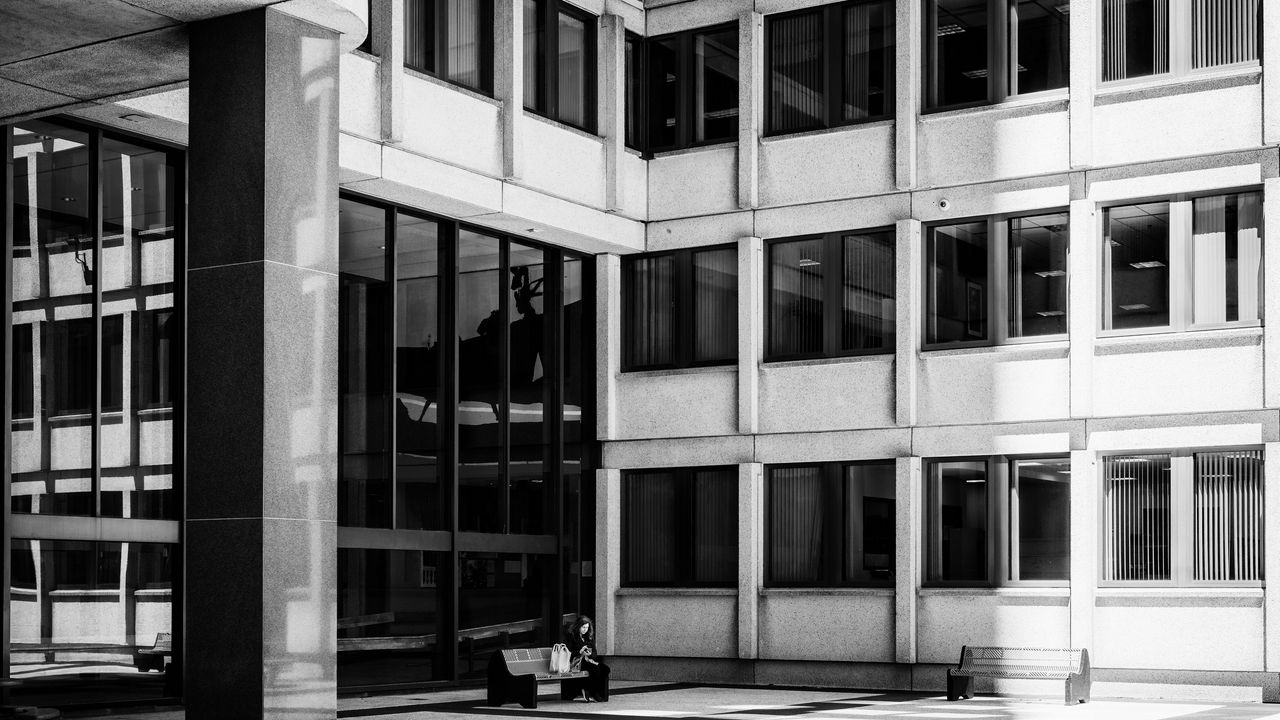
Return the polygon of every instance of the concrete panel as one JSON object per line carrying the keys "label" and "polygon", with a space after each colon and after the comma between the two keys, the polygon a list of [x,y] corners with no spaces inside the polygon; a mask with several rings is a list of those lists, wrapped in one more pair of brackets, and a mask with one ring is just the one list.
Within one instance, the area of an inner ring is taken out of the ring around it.
{"label": "concrete panel", "polygon": [[923,457],[1000,454],[1064,454],[1073,449],[1083,448],[1085,443],[1085,421],[1052,421],[1031,423],[988,425],[917,426],[912,434],[913,454]]}
{"label": "concrete panel", "polygon": [[920,595],[918,610],[918,663],[954,663],[958,661],[961,647],[965,645],[988,645],[1044,647],[1069,647],[1068,588],[1039,590],[1015,591],[924,590]]}
{"label": "concrete panel", "polygon": [[600,138],[564,128],[527,112],[523,123],[524,139],[522,145],[523,157],[519,162],[521,184],[586,205],[604,209],[604,175],[605,151],[603,142]]}
{"label": "concrete panel", "polygon": [[4,4],[4,22],[0,24],[0,65],[48,54],[60,50],[101,42],[118,37],[175,24],[174,20],[162,14],[144,9],[141,3],[130,3],[123,0],[104,0],[87,4],[82,0],[23,0]]}
{"label": "concrete panel", "polygon": [[724,435],[737,433],[737,372],[734,366],[707,371],[681,371],[666,373],[622,373],[617,380],[617,404],[624,409],[618,416],[618,438],[623,439]]}
{"label": "concrete panel", "polygon": [[910,194],[903,192],[889,195],[765,209],[758,210],[755,214],[755,234],[765,239],[819,233],[892,226],[900,220],[912,217],[912,199]]}
{"label": "concrete panel", "polygon": [[738,241],[741,237],[752,237],[754,229],[753,214],[750,210],[736,213],[688,218],[650,223],[646,226],[647,250],[652,252],[657,251],[714,245]]}
{"label": "concrete panel", "polygon": [[376,142],[341,133],[338,138],[339,150],[339,185],[380,177],[382,172],[382,155],[381,146]]}
{"label": "concrete panel", "polygon": [[919,422],[926,424],[954,424],[1056,419],[1069,417],[1070,380],[1066,342],[1046,347],[1019,345],[977,350],[926,352],[920,358],[918,380]]}
{"label": "concrete panel", "polygon": [[936,186],[1067,171],[1069,167],[1069,135],[1067,102],[1057,100],[1034,105],[1009,107],[995,106],[977,111],[966,111],[921,117],[919,127],[919,175],[921,184]]}
{"label": "concrete panel", "polygon": [[607,468],[635,468],[740,464],[752,462],[754,440],[752,436],[733,435],[725,437],[697,438],[686,438],[676,442],[667,439],[603,443],[603,465]]}
{"label": "concrete panel", "polygon": [[1261,408],[1263,404],[1263,357],[1258,332],[1234,339],[1249,342],[1245,345],[1207,346],[1188,336],[1186,349],[1161,349],[1145,352],[1133,346],[1136,352],[1110,352],[1121,348],[1113,345],[1105,346],[1100,342],[1093,366],[1093,411],[1100,416],[1215,411]]}
{"label": "concrete panel", "polygon": [[894,396],[895,380],[892,356],[875,356],[839,362],[764,364],[760,374],[760,429],[766,433],[815,431],[893,426],[895,406]]}
{"label": "concrete panel", "polygon": [[648,163],[632,152],[624,152],[619,154],[618,166],[620,191],[619,195],[620,211],[624,216],[639,220],[646,220],[648,209]]}
{"label": "concrete panel", "polygon": [[769,464],[784,463],[871,460],[893,458],[909,455],[911,451],[911,430],[907,428],[855,430],[817,433],[775,434],[757,436],[755,447],[756,462]]}
{"label": "concrete panel", "polygon": [[1264,628],[1261,590],[1180,593],[1176,591],[1117,591],[1099,590],[1094,614],[1095,646],[1091,651],[1093,664],[1100,667],[1187,670],[1263,670]]}
{"label": "concrete panel", "polygon": [[0,97],[4,98],[4,108],[0,110],[0,118],[15,116],[41,111],[47,108],[53,108],[69,105],[78,101],[69,95],[62,95],[42,89],[0,78]]}
{"label": "concrete panel", "polygon": [[737,591],[718,592],[714,594],[633,594],[623,589],[616,598],[615,621],[616,633],[613,653],[623,655],[716,658],[737,658]]}
{"label": "concrete panel", "polygon": [[649,218],[659,220],[735,211],[738,209],[737,186],[737,147],[732,145],[674,153],[649,160]]}
{"label": "concrete panel", "polygon": [[378,139],[381,133],[380,106],[380,96],[378,74],[379,63],[371,58],[349,53],[340,58],[340,82],[341,86],[340,131],[371,139]]}
{"label": "concrete panel", "polygon": [[1109,165],[1257,147],[1262,143],[1262,117],[1260,84],[1249,84],[1194,93],[1172,95],[1095,106],[1093,114],[1093,164]]}
{"label": "concrete panel", "polygon": [[740,14],[754,9],[752,0],[701,0],[697,2],[686,2],[664,7],[651,7],[646,13],[647,35],[654,36],[725,23],[736,22]]}
{"label": "concrete panel", "polygon": [[834,593],[815,591],[775,591],[765,591],[760,600],[760,655],[761,659],[878,662],[894,662],[894,597],[892,591],[853,591]]}
{"label": "concrete panel", "polygon": [[405,114],[403,149],[493,177],[501,175],[502,149],[499,106],[493,101],[450,86],[440,81],[406,73],[403,82]]}
{"label": "concrete panel", "polygon": [[[25,84],[82,99],[98,99],[181,82],[188,78],[188,45],[185,27],[163,27],[109,41],[77,47],[64,51],[23,60],[0,67],[0,76],[19,81]],[[61,34],[54,30],[53,35],[58,38]]]}
{"label": "concrete panel", "polygon": [[765,206],[799,203],[807,203],[891,192],[895,188],[894,122],[887,121],[835,131],[767,139],[762,142],[760,161],[760,202]]}

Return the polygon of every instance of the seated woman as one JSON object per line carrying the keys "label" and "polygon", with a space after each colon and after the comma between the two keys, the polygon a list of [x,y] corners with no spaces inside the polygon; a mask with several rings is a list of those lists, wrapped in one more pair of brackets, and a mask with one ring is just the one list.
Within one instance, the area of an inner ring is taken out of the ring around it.
{"label": "seated woman", "polygon": [[572,692],[581,691],[581,697],[587,701],[607,702],[609,693],[608,684],[610,669],[594,651],[594,625],[590,618],[584,615],[579,615],[566,632],[565,643],[571,654],[571,667],[587,671],[589,678],[573,681],[565,681],[576,683]]}

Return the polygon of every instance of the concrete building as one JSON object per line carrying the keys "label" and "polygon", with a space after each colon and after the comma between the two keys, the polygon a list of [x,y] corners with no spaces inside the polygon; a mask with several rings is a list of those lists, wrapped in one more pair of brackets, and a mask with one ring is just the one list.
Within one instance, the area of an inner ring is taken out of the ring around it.
{"label": "concrete building", "polygon": [[1264,251],[1280,166],[1280,8],[1253,0],[873,0],[595,0],[37,0],[0,10],[0,125],[4,125],[5,443],[0,676],[22,679],[11,702],[62,705],[181,698],[191,717],[335,717],[335,692],[447,685],[479,679],[494,648],[554,642],[567,616],[590,613],[618,677],[936,690],[964,644],[1087,647],[1100,680],[1240,686],[1280,702],[1280,599],[1263,581],[1280,575],[1276,492],[1280,430],[1280,254]]}

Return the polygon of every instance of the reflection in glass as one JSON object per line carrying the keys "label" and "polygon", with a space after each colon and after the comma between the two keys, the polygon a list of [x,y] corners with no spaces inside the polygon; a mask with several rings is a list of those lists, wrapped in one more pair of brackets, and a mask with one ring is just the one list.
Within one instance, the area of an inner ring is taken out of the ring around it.
{"label": "reflection in glass", "polygon": [[550,427],[546,413],[550,400],[550,384],[546,375],[549,325],[545,320],[545,271],[543,251],[510,243],[510,272],[508,305],[510,322],[508,339],[510,378],[510,395],[508,399],[509,477],[509,533],[546,533],[548,509],[547,504],[551,498],[547,470],[547,448],[550,443]]}
{"label": "reflection in glass", "polygon": [[625,39],[624,78],[624,99],[626,111],[625,124],[625,143],[627,147],[636,148],[641,147],[643,127],[642,123],[645,116],[643,100],[644,80],[641,74],[643,70],[643,47],[640,41],[629,35]]}
{"label": "reflection in glass", "polygon": [[1210,324],[1241,321],[1257,322],[1261,317],[1262,283],[1262,240],[1261,235],[1262,197],[1259,191],[1199,198],[1193,200],[1192,247],[1194,322]]}
{"label": "reflection in glass", "polygon": [[694,362],[733,361],[737,356],[737,248],[717,249],[692,253],[694,295],[693,304]]}
{"label": "reflection in glass", "polygon": [[463,679],[483,676],[490,653],[499,648],[547,645],[551,636],[559,637],[561,622],[557,621],[549,634],[547,625],[551,617],[551,598],[555,582],[546,576],[554,570],[554,556],[481,552],[462,552],[459,557],[459,587],[458,591],[459,643],[458,674]]}
{"label": "reflection in glass", "polygon": [[[172,569],[173,546],[160,544],[13,539],[10,556],[11,578],[10,592],[11,676],[26,682],[11,694],[17,704],[84,702],[165,696],[164,680],[170,664],[173,634]],[[67,684],[68,674],[92,673],[99,681]]]}
{"label": "reflection in glass", "polygon": [[770,109],[769,114],[769,132],[782,133],[822,127],[824,123],[825,101],[824,97],[823,10],[820,9],[768,19]]}
{"label": "reflection in glass", "polygon": [[1070,572],[1070,461],[1066,458],[1055,459],[1014,461],[1010,487],[1010,509],[1014,514],[1010,519],[1010,580],[1067,580]]}
{"label": "reflection in glass", "polygon": [[1165,202],[1108,208],[1105,212],[1104,226],[1106,233],[1103,248],[1103,264],[1105,329],[1168,326],[1170,321],[1169,308],[1170,297],[1169,246],[1169,204]]}
{"label": "reflection in glass", "polygon": [[987,488],[986,465],[984,461],[950,461],[929,463],[926,481],[927,524],[927,581],[987,581]]}
{"label": "reflection in glass", "polygon": [[1066,3],[1045,5],[1035,0],[1016,0],[1009,5],[1011,30],[1014,34],[1010,40],[1011,60],[1009,64],[1009,95],[1067,87],[1069,78],[1069,16]]}
{"label": "reflection in glass", "polygon": [[491,32],[488,27],[488,8],[492,6],[488,0],[447,0],[447,15],[448,19],[446,36],[448,80],[476,89],[485,89],[488,84],[485,69],[488,52],[488,40]]}
{"label": "reflection in glass", "polygon": [[894,238],[891,232],[842,235],[843,267],[841,349],[846,350],[878,350],[891,351],[894,345],[895,300],[896,268],[894,258]]}
{"label": "reflection in glass", "polygon": [[988,249],[987,222],[981,221],[930,228],[927,235],[926,256],[926,343],[981,341],[989,339],[987,317],[988,273]]}
{"label": "reflection in glass", "polygon": [[843,473],[845,508],[845,557],[844,580],[862,584],[871,584],[890,581],[894,575],[896,539],[895,523],[896,477],[894,461],[870,463],[862,463],[846,466]]}
{"label": "reflection in glass", "polygon": [[438,313],[439,303],[438,222],[399,213],[396,226],[396,383],[394,404],[396,429],[396,527],[408,529],[445,529],[439,471],[440,426],[439,421],[441,342]]}
{"label": "reflection in glass", "polygon": [[558,15],[558,56],[557,60],[558,120],[580,127],[586,127],[589,113],[588,100],[592,93],[587,83],[595,81],[588,73],[588,52],[595,49],[588,47],[588,40],[591,36],[584,20],[561,11]]}
{"label": "reflection in glass", "polygon": [[526,108],[541,111],[545,102],[540,91],[545,76],[544,67],[543,24],[539,21],[543,3],[539,0],[522,0],[523,26],[523,103]]}
{"label": "reflection in glass", "polygon": [[457,412],[459,460],[458,514],[460,531],[502,532],[504,528],[504,479],[501,457],[502,384],[501,361],[503,328],[500,310],[501,277],[500,240],[463,229],[459,231],[457,292],[458,372],[459,403]]}
{"label": "reflection in glass", "polygon": [[624,346],[629,354],[626,363],[629,367],[638,368],[664,366],[675,363],[675,301],[676,283],[674,254],[628,258],[624,265],[627,305],[623,310],[626,314],[624,325],[628,330]]}
{"label": "reflection in glass", "polygon": [[583,434],[585,405],[592,397],[594,379],[586,375],[583,352],[589,352],[586,322],[591,316],[585,295],[584,262],[576,258],[565,258],[563,263],[562,312],[563,343],[562,348],[563,455],[561,478],[563,484],[564,518],[562,545],[566,550],[564,558],[565,608],[580,608],[581,612],[594,616],[589,606],[594,596],[594,579],[592,569],[594,554],[594,513],[589,509],[582,513],[579,509],[594,508],[594,485],[589,477],[584,477],[584,438]]}
{"label": "reflection in glass", "polygon": [[816,353],[823,351],[823,240],[817,239],[774,243],[769,245],[769,355],[782,356]]}
{"label": "reflection in glass", "polygon": [[388,440],[386,408],[390,389],[387,368],[387,339],[390,299],[385,267],[386,219],[384,210],[344,198],[340,200],[339,230],[340,284],[339,353],[340,399],[339,429],[340,459],[339,484],[339,524],[353,526],[391,527],[390,471],[387,458]]}
{"label": "reflection in glass", "polygon": [[1067,213],[1056,214],[1012,219],[1008,222],[1009,242],[1008,250],[1009,290],[1008,304],[1009,320],[1008,335],[1012,338],[1067,333],[1067,255],[1069,238]]}
{"label": "reflection in glass", "polygon": [[404,0],[404,25],[405,29],[404,52],[404,61],[406,66],[428,73],[436,73],[436,32],[437,0]]}
{"label": "reflection in glass", "polygon": [[444,594],[448,586],[448,553],[421,551],[358,549],[342,548],[338,550],[337,645],[338,683],[340,687],[363,686],[448,679],[442,651],[446,644],[441,636],[443,628]]}
{"label": "reflection in glass", "polygon": [[988,0],[929,0],[927,7],[930,35],[927,39],[929,56],[927,106],[938,107],[987,101],[988,97]]}
{"label": "reflection in glass", "polygon": [[893,5],[886,2],[861,3],[844,9],[844,33],[842,121],[854,121],[890,115],[894,111],[891,106],[894,68],[894,49],[896,42],[893,23]]}
{"label": "reflection in glass", "polygon": [[695,85],[694,142],[737,140],[739,88],[738,36],[737,27],[710,33],[694,34],[694,79]]}
{"label": "reflection in glass", "polygon": [[677,38],[666,38],[649,41],[646,45],[649,78],[647,87],[648,145],[651,150],[675,147],[680,141],[679,137],[678,120],[681,106],[679,54],[679,43]]}

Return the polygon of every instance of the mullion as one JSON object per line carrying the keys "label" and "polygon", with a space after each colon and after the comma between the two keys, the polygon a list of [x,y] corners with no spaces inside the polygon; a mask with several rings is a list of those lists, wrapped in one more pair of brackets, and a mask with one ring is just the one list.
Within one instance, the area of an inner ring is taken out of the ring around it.
{"label": "mullion", "polygon": [[[170,357],[171,404],[173,408],[172,466],[174,506],[169,517],[180,520],[182,513],[177,509],[185,507],[185,403],[186,325],[185,321],[186,299],[186,190],[188,183],[185,153],[171,151],[166,154],[175,173],[173,194],[174,256],[174,320],[176,324],[173,343],[175,351]],[[182,620],[185,616],[185,566],[181,550],[185,545],[185,523],[178,522],[178,542],[172,555],[171,628],[171,642],[173,653],[173,671],[166,673],[165,695],[179,697],[183,694],[185,674],[182,670],[185,642],[182,630]],[[0,668],[0,676],[7,676],[7,665]],[[7,567],[8,546],[3,550]],[[8,588],[8,576],[3,581]]]}
{"label": "mullion", "polygon": [[510,271],[510,241],[502,238],[499,242],[500,271],[498,287],[500,328],[498,336],[499,344],[499,389],[498,438],[499,442],[498,467],[501,491],[500,505],[502,522],[500,533],[510,533],[510,401],[511,397],[510,386],[510,294],[506,289]]}
{"label": "mullion", "polygon": [[384,419],[388,437],[383,450],[386,473],[389,482],[390,502],[390,515],[387,527],[397,528],[398,508],[398,493],[397,489],[398,471],[397,415],[395,408],[398,389],[397,331],[399,295],[397,240],[398,234],[398,211],[393,207],[387,207],[384,218],[384,274],[387,284],[387,314],[391,319],[384,329],[383,341],[385,349],[384,367],[389,402],[383,403]]}
{"label": "mullion", "polygon": [[[544,347],[550,348],[544,368],[544,378],[551,380],[551,399],[543,405],[551,411],[543,418],[543,424],[550,423],[549,434],[551,455],[546,473],[552,484],[549,502],[553,504],[550,514],[544,511],[543,516],[553,518],[553,531],[557,539],[556,567],[555,571],[556,587],[553,597],[553,617],[562,617],[566,606],[565,587],[565,561],[566,547],[581,548],[577,542],[565,544],[565,515],[564,508],[565,488],[563,469],[565,453],[563,431],[565,366],[562,356],[564,351],[563,316],[563,254],[559,251],[547,251],[547,258],[544,285],[547,289],[544,299],[544,318],[551,309],[550,322],[545,324]],[[579,604],[574,602],[575,611]]]}
{"label": "mullion", "polygon": [[101,275],[102,241],[103,228],[101,207],[102,203],[101,173],[102,165],[102,132],[94,130],[89,133],[88,181],[90,188],[88,194],[92,199],[89,210],[90,226],[93,236],[92,280],[94,341],[93,361],[94,373],[94,391],[91,409],[92,416],[91,437],[92,488],[94,504],[94,517],[102,517],[101,476],[102,471],[101,448],[102,397],[104,387],[102,362],[103,338]]}
{"label": "mullion", "polygon": [[[11,629],[10,625],[11,561],[11,533],[10,529],[12,436],[11,423],[13,350],[12,345],[12,308],[13,206],[12,176],[13,160],[11,126],[0,125],[0,148],[3,152],[3,165],[0,170],[0,217],[4,248],[3,292],[3,337],[0,341],[3,345],[4,370],[2,383],[4,400],[0,402],[0,415],[2,419],[4,451],[0,493],[0,502],[4,503],[0,511],[0,619],[0,677],[10,678]],[[8,704],[8,689],[0,689],[0,703]]]}
{"label": "mullion", "polygon": [[450,679],[457,679],[458,629],[459,625],[458,567],[460,562],[457,539],[458,533],[458,425],[457,416],[458,392],[458,337],[456,329],[458,254],[458,226],[456,222],[442,222],[439,226],[438,256],[440,263],[439,297],[447,300],[447,309],[442,302],[439,320],[442,352],[438,379],[442,390],[442,402],[438,404],[438,425],[443,426],[439,473],[441,480],[442,501],[448,513],[446,529],[451,533],[445,580],[449,589],[444,595],[444,607],[441,614],[443,643],[440,652],[444,653],[443,674]]}

